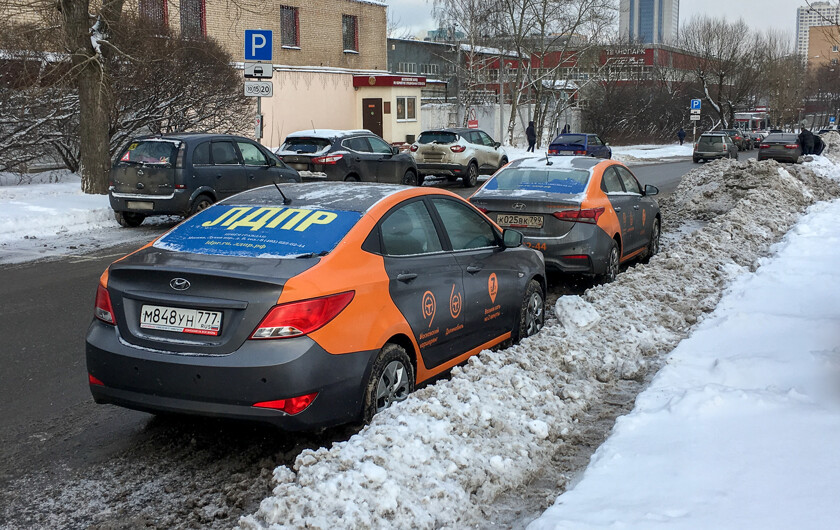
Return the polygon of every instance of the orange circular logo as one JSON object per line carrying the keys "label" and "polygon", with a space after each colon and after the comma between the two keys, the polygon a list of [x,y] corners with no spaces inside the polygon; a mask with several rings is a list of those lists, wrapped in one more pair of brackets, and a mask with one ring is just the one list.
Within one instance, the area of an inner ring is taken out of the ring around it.
{"label": "orange circular logo", "polygon": [[369,76],[368,83],[369,81],[369,85],[374,86],[376,83],[376,78],[373,76]]}

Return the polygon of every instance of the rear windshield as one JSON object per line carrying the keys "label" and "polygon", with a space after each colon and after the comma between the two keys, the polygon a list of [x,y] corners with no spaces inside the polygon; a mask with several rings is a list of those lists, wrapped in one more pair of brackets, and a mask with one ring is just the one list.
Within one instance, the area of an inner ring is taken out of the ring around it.
{"label": "rear windshield", "polygon": [[147,139],[145,140],[137,140],[130,143],[117,159],[115,166],[138,165],[172,167],[175,161],[178,149],[182,142],[178,141],[155,139]]}
{"label": "rear windshield", "polygon": [[590,172],[585,170],[579,170],[564,168],[553,169],[539,168],[511,168],[502,170],[485,185],[484,190],[514,190],[539,191],[562,194],[578,194],[584,191],[590,178]]}
{"label": "rear windshield", "polygon": [[570,145],[586,145],[586,136],[577,134],[559,135],[551,144]]}
{"label": "rear windshield", "polygon": [[299,154],[314,153],[321,151],[329,147],[331,144],[330,140],[324,138],[308,137],[292,137],[286,139],[286,142],[280,147],[280,151],[295,152]]}
{"label": "rear windshield", "polygon": [[457,142],[457,134],[452,132],[440,131],[428,131],[420,134],[420,135],[417,141],[421,144],[437,143],[446,144]]}
{"label": "rear windshield", "polygon": [[700,146],[717,146],[725,143],[725,138],[718,136],[701,136],[698,142]]}
{"label": "rear windshield", "polygon": [[794,134],[783,134],[775,133],[769,135],[765,138],[764,142],[785,142],[798,143],[798,136]]}
{"label": "rear windshield", "polygon": [[358,221],[362,217],[362,212],[301,207],[295,208],[280,206],[243,206],[219,204],[192,216],[154,243],[154,247],[173,251],[211,255],[264,258],[301,258],[327,255]]}

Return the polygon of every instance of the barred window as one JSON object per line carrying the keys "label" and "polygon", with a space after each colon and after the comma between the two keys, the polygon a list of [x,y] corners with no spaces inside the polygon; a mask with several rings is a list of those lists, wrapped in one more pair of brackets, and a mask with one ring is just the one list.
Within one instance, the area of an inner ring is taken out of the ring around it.
{"label": "barred window", "polygon": [[417,74],[417,67],[416,63],[403,62],[399,62],[398,65],[397,73],[402,73]]}
{"label": "barred window", "polygon": [[300,43],[299,38],[299,20],[298,7],[280,6],[281,45],[291,47],[299,47]]}
{"label": "barred window", "polygon": [[350,15],[343,15],[342,20],[343,46],[344,51],[358,51],[358,36],[357,17]]}
{"label": "barred window", "polygon": [[206,15],[205,0],[181,0],[180,5],[180,14],[181,32],[182,38],[189,39],[203,39],[206,35]]}
{"label": "barred window", "polygon": [[168,21],[168,13],[166,0],[139,0],[139,13],[140,17],[146,19],[151,22],[163,26],[167,25]]}

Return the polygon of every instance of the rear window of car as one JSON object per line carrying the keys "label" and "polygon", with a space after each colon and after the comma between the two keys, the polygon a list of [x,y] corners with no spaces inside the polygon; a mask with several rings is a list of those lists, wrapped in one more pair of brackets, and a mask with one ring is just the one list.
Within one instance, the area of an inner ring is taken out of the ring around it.
{"label": "rear window of car", "polygon": [[417,141],[421,144],[438,143],[447,144],[457,142],[457,134],[452,132],[440,131],[430,131],[421,133]]}
{"label": "rear window of car", "polygon": [[798,135],[792,134],[782,134],[774,133],[776,134],[771,134],[763,141],[768,142],[785,142],[798,143]]}
{"label": "rear window of car", "polygon": [[285,142],[280,148],[281,151],[295,152],[299,154],[315,153],[326,149],[331,146],[330,140],[324,138],[310,137],[293,137],[291,138],[287,138]]}
{"label": "rear window of car", "polygon": [[564,168],[553,169],[541,168],[509,168],[503,170],[489,181],[482,189],[489,190],[495,190],[512,191],[516,190],[529,191],[538,191],[562,194],[578,194],[584,192],[590,178],[590,171]]}
{"label": "rear window of car", "polygon": [[569,134],[567,135],[561,135],[556,138],[551,144],[570,145],[586,145],[586,136],[577,134]]}
{"label": "rear window of car", "polygon": [[181,145],[180,141],[154,139],[149,139],[145,140],[136,140],[130,143],[117,159],[116,166],[134,165],[159,166],[163,166],[172,167],[176,157],[178,149]]}
{"label": "rear window of car", "polygon": [[154,243],[155,248],[188,253],[211,255],[260,258],[298,258],[322,256],[332,251],[339,242],[361,218],[362,212],[308,207],[258,206],[227,204],[219,204],[192,216]]}
{"label": "rear window of car", "polygon": [[725,143],[725,139],[720,136],[701,136],[699,140],[699,146],[704,147],[720,145]]}

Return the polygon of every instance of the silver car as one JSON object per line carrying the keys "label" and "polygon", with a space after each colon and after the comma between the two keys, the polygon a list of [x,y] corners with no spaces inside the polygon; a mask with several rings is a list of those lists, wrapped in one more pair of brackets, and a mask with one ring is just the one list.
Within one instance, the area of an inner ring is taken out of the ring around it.
{"label": "silver car", "polygon": [[443,175],[451,181],[461,178],[464,187],[475,187],[479,174],[491,174],[508,163],[508,158],[504,149],[485,132],[479,129],[459,128],[445,128],[425,131],[421,133],[416,142],[409,148],[416,161],[421,176]]}
{"label": "silver car", "polygon": [[704,160],[710,160],[722,158],[731,158],[738,159],[738,148],[728,134],[724,132],[703,133],[694,145],[693,156],[693,162],[697,163]]}

